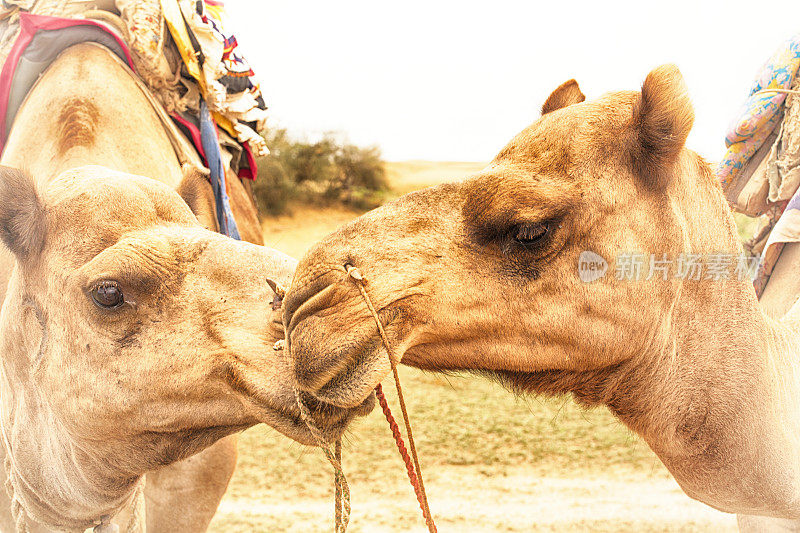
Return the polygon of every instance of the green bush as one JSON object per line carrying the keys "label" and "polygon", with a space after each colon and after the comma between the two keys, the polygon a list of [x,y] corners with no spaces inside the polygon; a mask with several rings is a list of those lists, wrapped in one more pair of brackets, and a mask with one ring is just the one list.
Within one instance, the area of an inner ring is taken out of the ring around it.
{"label": "green bush", "polygon": [[254,188],[254,193],[262,214],[279,214],[287,211],[292,200],[321,204],[337,203],[364,210],[373,208],[382,204],[389,189],[385,168],[379,148],[375,147],[362,148],[337,139],[333,134],[326,135],[319,141],[311,143],[291,139],[285,130],[279,129],[265,133],[271,153],[258,161],[259,173]]}
{"label": "green bush", "polygon": [[262,214],[277,215],[287,211],[289,203],[295,196],[295,186],[282,165],[272,157],[266,157],[258,159],[258,175],[253,185],[253,194],[256,200],[259,210]]}

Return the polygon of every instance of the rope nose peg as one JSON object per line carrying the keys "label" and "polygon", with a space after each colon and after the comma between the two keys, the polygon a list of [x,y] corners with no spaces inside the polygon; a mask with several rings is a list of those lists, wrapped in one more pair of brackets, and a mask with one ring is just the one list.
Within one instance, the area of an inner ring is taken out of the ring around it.
{"label": "rope nose peg", "polygon": [[[376,310],[365,288],[366,280],[358,268],[350,264],[345,264],[344,267],[347,274],[357,286],[374,320],[390,361],[410,447],[411,456],[407,453],[399,428],[390,411],[380,384],[376,388],[376,394],[389,424],[402,458],[406,466],[408,476],[418,500],[429,533],[436,533],[437,531],[428,503],[411,426],[404,399],[397,369],[396,357]],[[336,441],[334,450],[330,450],[328,443],[316,425],[310,411],[303,401],[299,390],[295,390],[296,401],[300,411],[301,417],[334,469],[335,491],[335,533],[345,533],[348,524],[350,513],[350,492],[341,464],[341,439]],[[279,341],[272,347],[276,350],[285,348],[290,349],[289,345]],[[274,291],[281,297],[277,289],[283,289],[275,284]]]}
{"label": "rope nose peg", "polygon": [[266,281],[277,297],[272,302],[272,307],[273,311],[280,309],[282,307],[282,303],[287,291],[285,287],[271,279],[267,278]]}
{"label": "rope nose peg", "polygon": [[279,298],[283,299],[286,294],[286,288],[277,282],[268,278],[267,277],[266,282]]}
{"label": "rope nose peg", "polygon": [[[342,467],[342,450],[341,439],[337,439],[334,444],[334,450],[330,449],[329,443],[315,423],[311,412],[304,402],[299,389],[295,389],[295,398],[302,418],[319,447],[333,468],[334,472],[334,533],[346,533],[351,510],[349,486]],[[267,282],[276,294],[279,308],[286,293],[286,289],[268,278]],[[284,350],[289,351],[290,347],[283,338],[274,343],[273,350]],[[276,309],[275,304],[272,309]]]}
{"label": "rope nose peg", "polygon": [[357,281],[361,282],[365,281],[363,276],[358,268],[349,264],[345,265],[346,272],[350,277]]}

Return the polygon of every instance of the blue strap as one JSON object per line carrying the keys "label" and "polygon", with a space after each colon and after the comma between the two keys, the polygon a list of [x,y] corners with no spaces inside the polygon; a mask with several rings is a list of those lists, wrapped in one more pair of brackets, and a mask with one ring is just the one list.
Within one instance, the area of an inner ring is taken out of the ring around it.
{"label": "blue strap", "polygon": [[233,214],[230,207],[229,199],[226,192],[225,175],[216,130],[216,126],[212,118],[205,101],[201,99],[200,104],[200,124],[201,142],[206,158],[206,162],[210,171],[210,180],[214,194],[216,206],[216,215],[221,233],[237,240],[241,240]]}

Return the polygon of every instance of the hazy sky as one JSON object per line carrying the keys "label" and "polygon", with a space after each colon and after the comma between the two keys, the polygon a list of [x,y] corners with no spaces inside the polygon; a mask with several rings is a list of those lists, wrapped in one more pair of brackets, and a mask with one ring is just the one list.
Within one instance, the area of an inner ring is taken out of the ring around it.
{"label": "hazy sky", "polygon": [[513,135],[537,118],[542,103],[555,86],[574,76],[589,99],[611,90],[638,88],[648,72],[659,64],[673,62],[683,71],[694,103],[697,120],[687,145],[709,158],[717,159],[724,153],[723,134],[746,95],[758,69],[784,39],[800,32],[800,1],[761,2],[684,1],[652,2],[549,1],[545,3],[502,0],[469,1],[301,0],[226,0],[232,27],[246,56],[258,75],[275,124],[312,138],[327,130],[343,131],[357,144],[379,144],[388,160],[414,159],[488,161]]}

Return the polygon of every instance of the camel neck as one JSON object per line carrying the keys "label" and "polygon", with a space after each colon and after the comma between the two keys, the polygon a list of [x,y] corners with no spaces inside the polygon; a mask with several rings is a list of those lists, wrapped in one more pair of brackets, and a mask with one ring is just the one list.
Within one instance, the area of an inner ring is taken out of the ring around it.
{"label": "camel neck", "polygon": [[731,301],[722,294],[699,309],[692,305],[684,306],[673,337],[674,350],[662,359],[655,382],[659,383],[661,407],[649,409],[650,417],[642,434],[689,495],[715,495],[713,500],[700,498],[721,510],[800,517],[800,370],[797,332],[766,316],[758,306],[749,286],[746,294]]}
{"label": "camel neck", "polygon": [[[680,286],[667,333],[642,357],[621,368],[622,381],[608,407],[646,440],[689,495],[725,511],[800,517],[800,345],[794,320],[776,321],[761,310],[749,279],[684,281]],[[690,238],[686,248],[696,253],[741,252],[733,219],[717,187],[702,183],[685,198],[705,198],[709,208],[701,211],[690,205],[682,209]],[[700,218],[714,215],[719,222],[711,226]]]}
{"label": "camel neck", "polygon": [[[3,425],[9,432],[9,441],[0,451],[0,455],[7,455],[6,472],[13,488],[12,497],[18,500],[29,520],[57,529],[83,529],[94,526],[103,516],[115,516],[119,510],[129,505],[134,497],[140,477],[126,475],[121,472],[110,474],[110,467],[97,457],[88,455],[85,450],[93,449],[91,443],[75,443],[54,419],[43,420],[47,415],[40,409],[35,420],[23,414],[27,409],[8,409],[9,405],[4,403]],[[9,394],[7,383],[3,383],[3,395],[6,399]],[[14,430],[24,425],[24,431]]]}

